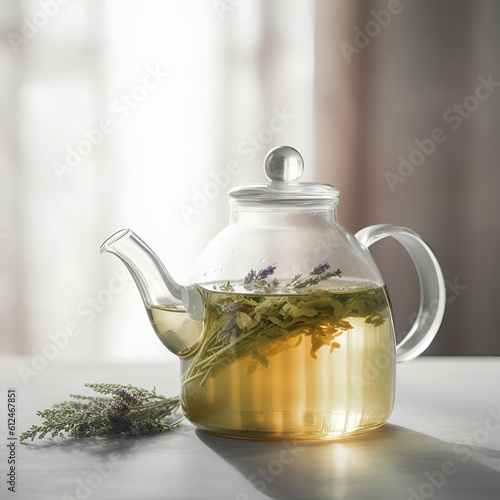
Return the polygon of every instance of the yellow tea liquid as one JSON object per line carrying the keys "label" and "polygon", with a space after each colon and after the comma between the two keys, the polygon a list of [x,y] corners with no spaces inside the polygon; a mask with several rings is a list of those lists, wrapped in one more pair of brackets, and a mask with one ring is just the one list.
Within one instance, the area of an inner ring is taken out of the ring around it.
{"label": "yellow tea liquid", "polygon": [[[344,283],[342,290],[316,290],[302,294],[251,294],[202,290],[206,306],[203,327],[184,316],[196,333],[191,333],[191,346],[183,345],[181,397],[185,416],[198,427],[217,434],[256,439],[330,439],[354,435],[380,426],[389,418],[393,405],[395,358],[395,342],[390,306],[385,287],[362,289],[367,284]],[[175,335],[175,322],[181,319],[179,311],[152,309],[156,324],[166,325],[170,335]]]}

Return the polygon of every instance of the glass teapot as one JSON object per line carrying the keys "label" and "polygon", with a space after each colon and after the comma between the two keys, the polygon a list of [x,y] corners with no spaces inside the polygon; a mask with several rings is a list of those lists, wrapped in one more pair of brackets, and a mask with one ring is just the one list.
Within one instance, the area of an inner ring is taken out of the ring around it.
{"label": "glass teapot", "polygon": [[[153,251],[130,229],[120,230],[104,242],[100,250],[118,256],[131,273],[139,290],[152,326],[161,342],[181,360],[181,400],[184,414],[196,427],[212,433],[242,438],[323,440],[351,436],[377,428],[387,422],[393,407],[396,363],[413,359],[429,346],[442,321],[445,305],[445,288],[443,275],[436,257],[419,235],[407,228],[386,224],[370,226],[353,235],[337,223],[338,188],[330,185],[298,182],[303,170],[303,158],[295,149],[285,146],[270,150],[263,165],[270,183],[233,188],[230,192],[230,224],[212,239],[198,260],[187,286],[176,282]],[[391,305],[384,282],[368,249],[371,244],[387,236],[395,238],[407,249],[416,267],[420,284],[420,306],[414,325],[404,340],[396,345]]]}

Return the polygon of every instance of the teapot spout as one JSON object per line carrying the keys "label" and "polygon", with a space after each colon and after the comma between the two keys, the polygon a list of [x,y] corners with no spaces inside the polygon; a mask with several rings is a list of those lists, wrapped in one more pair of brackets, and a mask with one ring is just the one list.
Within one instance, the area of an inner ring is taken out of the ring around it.
{"label": "teapot spout", "polygon": [[182,287],[175,281],[151,248],[130,229],[122,229],[108,238],[100,247],[100,253],[108,252],[118,257],[126,266],[136,283],[145,306],[182,306]]}
{"label": "teapot spout", "polygon": [[[203,302],[199,291],[193,286],[183,286],[176,282],[150,247],[130,229],[123,229],[110,236],[100,247],[100,253],[108,252],[118,257],[125,265],[134,279],[153,326],[165,346],[179,356],[181,352],[189,349],[194,340],[193,335],[197,330],[201,331],[203,312]],[[167,319],[174,315],[176,328],[162,331],[158,327],[158,323],[162,322],[166,326],[172,322]],[[179,312],[183,318],[180,322]],[[189,337],[184,339],[185,334]]]}

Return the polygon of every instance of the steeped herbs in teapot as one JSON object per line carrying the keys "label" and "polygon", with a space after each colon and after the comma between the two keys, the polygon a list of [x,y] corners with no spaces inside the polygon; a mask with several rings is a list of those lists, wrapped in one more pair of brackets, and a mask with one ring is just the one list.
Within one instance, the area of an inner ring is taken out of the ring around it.
{"label": "steeped herbs in teapot", "polygon": [[[265,171],[270,183],[236,188],[230,191],[230,223],[209,244],[197,262],[188,285],[180,285],[173,279],[154,252],[130,230],[122,230],[110,237],[101,247],[101,251],[113,253],[121,259],[130,271],[138,287],[152,325],[161,342],[181,359],[181,397],[184,414],[198,428],[217,434],[253,439],[333,439],[359,434],[384,425],[393,410],[395,362],[413,359],[426,349],[436,334],[444,314],[445,292],[443,275],[434,254],[416,233],[406,228],[386,224],[367,227],[354,236],[337,223],[338,188],[328,185],[298,182],[303,170],[302,156],[292,147],[278,147],[269,152],[265,161]],[[392,236],[406,248],[416,266],[421,288],[421,303],[415,323],[405,339],[396,346],[391,308],[385,284],[367,247],[385,236]]]}

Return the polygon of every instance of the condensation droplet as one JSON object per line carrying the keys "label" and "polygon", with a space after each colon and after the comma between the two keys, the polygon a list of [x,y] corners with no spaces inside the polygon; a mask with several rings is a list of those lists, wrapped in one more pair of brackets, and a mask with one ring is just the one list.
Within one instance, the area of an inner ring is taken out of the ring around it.
{"label": "condensation droplet", "polygon": [[266,260],[263,258],[259,260],[261,261],[260,262],[262,263]]}

